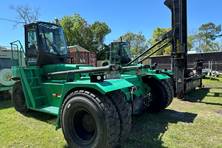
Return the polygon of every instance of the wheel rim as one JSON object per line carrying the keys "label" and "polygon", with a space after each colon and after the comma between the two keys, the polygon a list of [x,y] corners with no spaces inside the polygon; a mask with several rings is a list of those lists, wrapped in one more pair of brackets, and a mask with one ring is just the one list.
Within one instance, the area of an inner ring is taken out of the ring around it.
{"label": "wheel rim", "polygon": [[96,137],[97,129],[96,122],[92,114],[90,114],[87,110],[82,108],[77,110],[76,111],[73,116],[73,120],[72,124],[74,131],[72,133],[74,139],[79,140],[77,141],[83,144],[88,144],[92,142],[95,138]]}

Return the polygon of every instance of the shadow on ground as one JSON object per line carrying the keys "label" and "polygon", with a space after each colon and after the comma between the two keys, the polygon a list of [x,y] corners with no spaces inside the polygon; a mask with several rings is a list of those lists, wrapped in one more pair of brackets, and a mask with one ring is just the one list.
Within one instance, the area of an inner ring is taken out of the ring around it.
{"label": "shadow on ground", "polygon": [[[163,134],[168,130],[168,125],[171,123],[179,123],[177,122],[191,123],[193,122],[197,115],[197,114],[190,113],[186,112],[181,112],[170,110],[164,110],[166,111],[156,114],[145,113],[144,115],[138,117],[134,117],[133,122],[133,126],[132,131],[129,136],[129,137],[123,147],[132,148],[138,147],[139,148],[153,147],[157,148],[159,147],[163,147],[163,143],[162,138]],[[45,114],[38,112],[33,111],[29,111],[28,113],[23,115],[29,118],[33,118],[53,125],[56,123],[56,117],[51,115]],[[0,104],[0,109],[9,108],[7,107],[12,107],[11,103],[11,99],[6,101],[1,101]],[[67,148],[67,145],[64,145],[65,148]]]}
{"label": "shadow on ground", "polygon": [[193,91],[186,95],[184,100],[186,101],[193,102],[201,102],[208,94],[210,92],[210,88],[203,88],[199,89],[198,89],[194,91]]}
{"label": "shadow on ground", "polygon": [[206,80],[219,81],[220,81],[219,78],[213,77],[204,77],[205,81]]}
{"label": "shadow on ground", "polygon": [[132,131],[129,137],[124,145],[124,148],[134,148],[136,147],[141,148],[145,148],[149,147],[150,148],[154,148],[163,147],[163,144],[162,137],[167,129],[168,131],[168,126],[171,122],[175,124],[179,122],[189,123],[193,123],[194,119],[196,118],[197,114],[190,113],[186,112],[181,112],[170,110],[164,110],[166,111],[156,114],[149,114],[147,113],[139,117],[135,117],[135,119],[133,119],[133,126]]}
{"label": "shadow on ground", "polygon": [[[56,118],[55,116],[44,113],[37,112],[35,111],[30,111],[32,110],[28,111],[27,113],[23,113],[23,115],[29,118],[33,118],[47,123],[54,124],[56,123]],[[8,100],[1,100],[0,103],[0,110],[1,110],[9,108],[13,108],[13,106],[12,101],[7,99]]]}
{"label": "shadow on ground", "polygon": [[[179,122],[188,123],[193,123],[194,119],[196,118],[197,114],[190,113],[186,112],[181,112],[170,110],[164,110],[166,111],[156,114],[145,113],[144,115],[138,117],[134,117],[132,130],[129,136],[129,137],[123,145],[122,147],[125,148],[136,148],[134,147],[143,148],[148,148],[146,147],[153,148],[163,147],[163,143],[162,138],[163,134],[168,130],[168,127],[169,123],[175,123],[175,124]],[[55,116],[52,116],[32,111],[26,116],[52,124],[55,124]],[[68,148],[68,146],[64,144],[64,148]]]}
{"label": "shadow on ground", "polygon": [[11,94],[7,91],[1,91],[0,94],[0,110],[3,109],[5,109],[13,107],[13,102],[12,101]]}
{"label": "shadow on ground", "polygon": [[40,112],[34,111],[30,111],[32,110],[28,111],[26,114],[22,114],[25,116],[29,118],[33,118],[37,120],[38,120],[51,124],[56,125],[56,121],[57,117],[52,115]]}
{"label": "shadow on ground", "polygon": [[[184,101],[187,101],[195,103],[195,102],[200,103],[208,104],[209,105],[213,105],[222,106],[222,104],[220,103],[207,102],[203,101],[205,97],[215,98],[213,97],[221,99],[222,97],[222,87],[212,87],[210,88],[202,88],[189,93],[190,94],[186,94],[188,95],[186,96]],[[214,89],[218,91],[210,91],[210,89]],[[220,89],[219,91],[217,90]]]}
{"label": "shadow on ground", "polygon": [[0,100],[0,110],[9,108],[13,107],[12,102],[10,99],[2,99],[4,100]]}

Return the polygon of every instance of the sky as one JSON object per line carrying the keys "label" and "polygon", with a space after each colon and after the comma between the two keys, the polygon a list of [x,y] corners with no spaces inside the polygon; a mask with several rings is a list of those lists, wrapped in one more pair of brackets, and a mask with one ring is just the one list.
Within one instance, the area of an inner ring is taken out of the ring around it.
{"label": "sky", "polygon": [[[171,27],[171,16],[170,12],[167,7],[163,4],[165,0],[106,0],[108,1],[102,0],[45,0],[1,0],[0,8],[0,45],[5,46],[9,46],[9,43],[15,40],[19,40],[24,41],[24,31],[22,25],[15,27],[15,23],[5,21],[1,20],[1,18],[16,19],[17,17],[15,11],[10,8],[11,6],[26,5],[35,8],[39,8],[41,21],[51,21],[56,18],[60,19],[60,18],[78,13],[90,23],[92,23],[95,21],[102,21],[107,23],[113,31],[106,37],[106,43],[110,43],[112,41],[116,39],[123,34],[127,32],[141,32],[148,38],[150,38],[154,29],[158,27]],[[221,12],[222,0],[188,0],[188,27],[189,33],[194,33],[201,24],[209,22],[213,22],[216,24],[222,24],[222,14]]]}

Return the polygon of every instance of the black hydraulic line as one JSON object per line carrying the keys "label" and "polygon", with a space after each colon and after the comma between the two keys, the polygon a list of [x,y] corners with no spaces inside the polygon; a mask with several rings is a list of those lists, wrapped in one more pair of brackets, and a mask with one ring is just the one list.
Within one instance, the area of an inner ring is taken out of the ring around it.
{"label": "black hydraulic line", "polygon": [[90,69],[84,69],[80,70],[82,69],[72,70],[64,71],[56,72],[48,73],[47,75],[48,77],[53,76],[57,76],[67,74],[72,74],[87,73],[97,73],[116,71],[125,71],[145,68],[147,67],[147,65],[143,65],[139,66],[138,65],[134,66],[129,66],[123,67],[116,65],[108,65],[110,66],[101,67],[97,67]]}
{"label": "black hydraulic line", "polygon": [[89,69],[83,69],[71,70],[56,72],[49,73],[46,75],[50,76],[61,75],[67,74],[71,74],[86,73],[90,73],[101,72],[116,71],[120,70],[121,68],[120,66],[114,65],[108,65],[110,66],[101,67],[97,67]]}
{"label": "black hydraulic line", "polygon": [[70,73],[76,74],[79,73],[85,73],[100,72],[109,71],[110,70],[110,66],[105,66],[107,67],[100,67],[89,69],[83,69],[71,70],[56,72],[48,73],[48,76],[62,75]]}
{"label": "black hydraulic line", "polygon": [[143,52],[143,53],[138,56],[133,60],[126,65],[130,65],[136,61],[143,56],[148,52],[150,51],[157,46],[163,42],[168,39],[171,39],[172,38],[172,34],[173,34],[172,30],[169,31],[163,35],[161,39],[151,47]]}
{"label": "black hydraulic line", "polygon": [[145,66],[140,65],[142,66],[138,65],[134,65],[136,66],[126,66],[121,68],[121,71],[125,71],[139,69],[141,69]]}
{"label": "black hydraulic line", "polygon": [[139,63],[141,63],[149,58],[157,52],[168,46],[172,41],[173,40],[170,40],[167,42],[159,48],[147,56],[143,58],[143,59],[138,62]]}
{"label": "black hydraulic line", "polygon": [[130,65],[136,61],[141,57],[143,56],[148,52],[154,48],[167,39],[167,38],[162,39],[164,40],[159,41],[151,47],[138,56],[133,60],[126,65]]}

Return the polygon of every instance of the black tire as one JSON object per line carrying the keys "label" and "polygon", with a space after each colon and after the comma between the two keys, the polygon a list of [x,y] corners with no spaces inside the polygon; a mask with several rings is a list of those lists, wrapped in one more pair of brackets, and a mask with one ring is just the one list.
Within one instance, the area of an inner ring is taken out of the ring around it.
{"label": "black tire", "polygon": [[61,116],[60,117],[62,130],[65,138],[69,146],[70,147],[79,148],[99,148],[106,147],[108,148],[117,147],[120,133],[120,122],[116,108],[108,98],[104,96],[95,94],[87,91],[79,90],[74,92],[67,96],[65,101],[62,106]]}
{"label": "black tire", "polygon": [[162,111],[166,108],[172,103],[173,97],[173,88],[171,84],[170,84],[168,80],[161,80],[161,81],[153,79],[150,79],[147,84],[151,87],[151,99],[152,99],[147,109],[150,112],[158,112]]}
{"label": "black tire", "polygon": [[119,141],[121,145],[124,141],[125,141],[129,134],[131,130],[132,124],[132,105],[126,101],[126,98],[122,91],[116,91],[109,94],[108,95],[111,100],[115,106],[118,112],[119,117],[120,121],[120,125],[121,129],[120,134],[120,139]]}
{"label": "black tire", "polygon": [[8,91],[4,91],[0,92],[0,98],[4,100],[8,100],[11,99],[11,93]]}
{"label": "black tire", "polygon": [[173,97],[176,97],[176,86],[174,85],[176,85],[174,80],[172,76],[171,78],[167,80],[171,87],[173,91]]}
{"label": "black tire", "polygon": [[169,80],[163,80],[163,83],[165,83],[166,87],[170,89],[167,89],[168,93],[168,103],[166,107],[167,107],[172,103],[174,96],[174,86],[172,84],[172,79],[167,79]]}
{"label": "black tire", "polygon": [[12,89],[12,100],[15,110],[21,113],[23,113],[23,114],[28,112],[28,110],[25,99],[24,93],[22,87],[22,85],[20,81],[19,81],[15,83]]}

